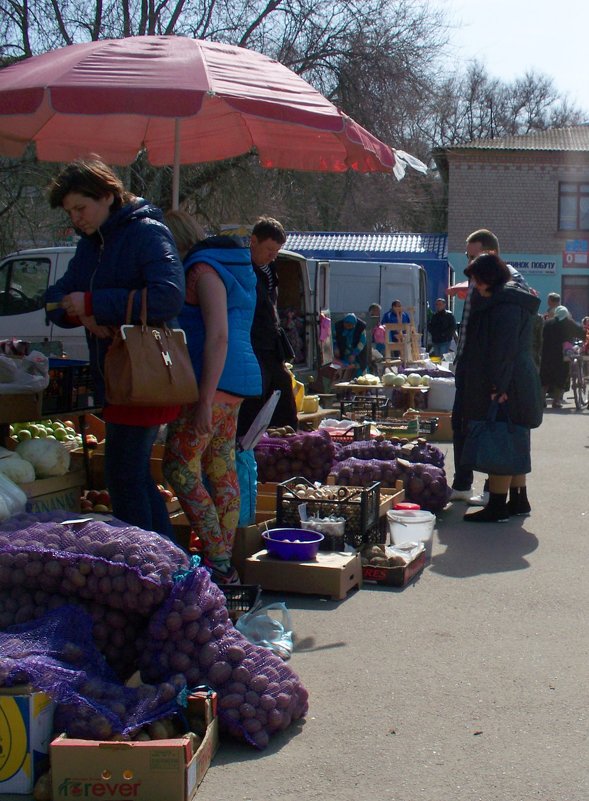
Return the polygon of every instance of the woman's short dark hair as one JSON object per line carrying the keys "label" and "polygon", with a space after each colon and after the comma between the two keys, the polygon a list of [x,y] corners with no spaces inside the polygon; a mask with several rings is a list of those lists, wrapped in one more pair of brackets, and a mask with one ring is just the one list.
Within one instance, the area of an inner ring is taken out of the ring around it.
{"label": "woman's short dark hair", "polygon": [[465,271],[469,278],[475,278],[490,287],[494,287],[502,285],[508,282],[511,278],[511,274],[507,265],[497,254],[483,252],[476,257],[469,265]]}
{"label": "woman's short dark hair", "polygon": [[61,207],[66,196],[70,193],[77,193],[98,200],[112,192],[113,200],[111,212],[116,211],[135,197],[125,189],[121,180],[111,168],[99,159],[79,159],[67,165],[53,180],[49,187],[49,201],[51,208]]}

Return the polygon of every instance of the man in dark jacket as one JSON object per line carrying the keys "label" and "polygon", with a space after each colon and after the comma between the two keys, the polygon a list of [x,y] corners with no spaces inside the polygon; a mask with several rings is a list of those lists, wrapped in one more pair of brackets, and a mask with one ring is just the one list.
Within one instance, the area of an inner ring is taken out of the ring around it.
{"label": "man in dark jacket", "polygon": [[280,324],[277,306],[278,296],[278,280],[274,263],[287,238],[284,229],[278,220],[268,217],[260,217],[252,229],[250,248],[253,266],[257,277],[257,300],[251,334],[252,345],[261,370],[263,387],[261,398],[246,398],[240,408],[237,433],[238,437],[243,436],[264,404],[275,390],[280,390],[281,395],[269,425],[276,426],[290,426],[296,430],[298,423],[291,376],[284,363],[294,357],[293,351]]}
{"label": "man in dark jacket", "polygon": [[427,325],[432,341],[432,347],[430,351],[430,355],[441,357],[450,350],[450,345],[456,330],[456,321],[454,316],[446,307],[446,301],[442,298],[438,298],[435,302],[435,312],[430,318]]}

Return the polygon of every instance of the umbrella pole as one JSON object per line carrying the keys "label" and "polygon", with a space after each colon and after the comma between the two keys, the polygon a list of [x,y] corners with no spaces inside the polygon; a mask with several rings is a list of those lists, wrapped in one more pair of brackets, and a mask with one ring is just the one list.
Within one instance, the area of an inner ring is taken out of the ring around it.
{"label": "umbrella pole", "polygon": [[177,210],[179,205],[179,193],[180,171],[180,122],[177,118],[175,121],[174,140],[174,157],[172,183],[172,209]]}

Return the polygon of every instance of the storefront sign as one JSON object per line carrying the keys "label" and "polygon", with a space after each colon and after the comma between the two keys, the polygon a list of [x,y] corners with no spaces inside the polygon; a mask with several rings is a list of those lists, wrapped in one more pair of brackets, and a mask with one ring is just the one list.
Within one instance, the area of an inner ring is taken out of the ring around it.
{"label": "storefront sign", "polygon": [[507,258],[506,262],[523,274],[556,274],[556,261],[552,260],[530,259],[518,260]]}
{"label": "storefront sign", "polygon": [[562,255],[563,261],[563,267],[579,267],[586,268],[589,264],[589,240],[585,239],[577,240],[566,240],[565,244],[565,248]]}

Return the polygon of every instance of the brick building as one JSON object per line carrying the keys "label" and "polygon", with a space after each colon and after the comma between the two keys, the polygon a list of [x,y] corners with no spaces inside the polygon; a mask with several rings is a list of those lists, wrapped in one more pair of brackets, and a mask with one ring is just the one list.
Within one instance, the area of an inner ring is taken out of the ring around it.
{"label": "brick building", "polygon": [[556,291],[577,320],[589,313],[589,125],[572,127],[472,142],[438,151],[434,156],[448,183],[448,257],[459,281],[466,263],[464,253],[465,237],[476,228],[489,228],[497,234],[501,247],[501,255],[523,273],[527,280],[540,294],[544,309],[548,292]]}

